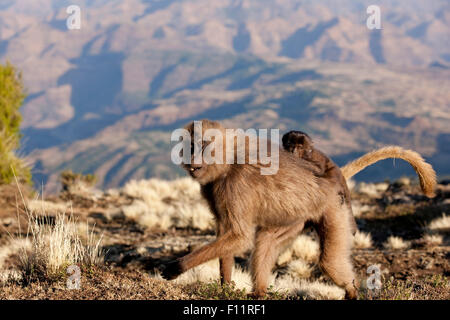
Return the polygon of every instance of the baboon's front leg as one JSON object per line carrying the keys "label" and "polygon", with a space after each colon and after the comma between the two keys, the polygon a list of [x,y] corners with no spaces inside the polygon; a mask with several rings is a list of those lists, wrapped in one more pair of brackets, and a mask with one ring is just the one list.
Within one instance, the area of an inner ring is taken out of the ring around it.
{"label": "baboon's front leg", "polygon": [[302,221],[289,226],[284,227],[262,228],[256,231],[255,249],[252,256],[251,266],[254,285],[254,296],[259,297],[264,296],[267,290],[272,269],[281,250],[303,230],[304,222]]}
{"label": "baboon's front leg", "polygon": [[[234,263],[234,255],[227,255],[219,258],[220,270],[220,276],[221,284],[230,283],[231,281],[232,274],[232,270]],[[225,233],[227,229],[225,223],[221,222],[218,223],[217,232],[217,236],[219,237]]]}
{"label": "baboon's front leg", "polygon": [[233,255],[229,255],[219,259],[220,267],[220,274],[221,284],[230,283],[231,281],[232,274],[232,270],[234,263],[234,257]]}
{"label": "baboon's front leg", "polygon": [[241,251],[246,247],[246,243],[251,241],[247,234],[245,237],[243,234],[236,233],[230,230],[226,232],[211,243],[200,248],[187,255],[168,264],[166,266],[162,273],[163,278],[170,280],[175,278],[182,273],[196,266],[218,257],[225,257],[232,256]]}

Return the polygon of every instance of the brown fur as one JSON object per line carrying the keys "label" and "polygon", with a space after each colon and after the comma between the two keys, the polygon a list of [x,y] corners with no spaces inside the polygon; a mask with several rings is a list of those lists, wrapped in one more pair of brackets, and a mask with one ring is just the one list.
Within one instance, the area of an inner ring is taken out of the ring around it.
{"label": "brown fur", "polygon": [[[279,152],[279,170],[274,175],[260,175],[260,164],[216,164],[184,165],[193,178],[201,184],[201,190],[215,216],[217,223],[217,240],[167,265],[162,274],[167,279],[173,279],[183,272],[212,259],[219,257],[221,264],[221,276],[224,281],[229,281],[231,276],[232,257],[248,249],[253,248],[251,266],[254,284],[254,295],[263,296],[267,290],[270,273],[279,254],[283,247],[291,243],[302,230],[305,223],[312,222],[318,230],[322,250],[320,258],[320,265],[336,284],[344,288],[348,298],[356,298],[358,283],[354,274],[350,257],[352,242],[350,219],[342,219],[342,216],[348,214],[349,207],[342,203],[339,186],[325,178],[315,174],[310,162],[300,159],[282,149]],[[203,119],[203,130],[214,128],[224,132],[224,128],[218,123]],[[193,123],[186,127],[192,134]],[[229,142],[224,141],[224,149]]]}
{"label": "brown fur", "polygon": [[348,207],[348,215],[352,228],[352,232],[353,236],[357,232],[357,227],[352,210],[350,193],[345,179],[339,167],[328,157],[314,147],[312,139],[305,133],[301,131],[291,131],[283,135],[282,139],[282,143],[285,150],[294,154],[300,158],[308,161],[315,165],[316,169],[315,174],[319,176],[327,179],[338,186],[340,190],[340,194],[343,196],[343,200]]}
{"label": "brown fur", "polygon": [[422,190],[427,197],[435,197],[436,177],[436,173],[430,164],[426,163],[422,157],[417,152],[410,150],[406,150],[397,146],[388,146],[368,153],[346,165],[341,169],[343,175],[347,180],[366,167],[381,160],[392,158],[399,158],[404,160],[411,164],[418,175]]}

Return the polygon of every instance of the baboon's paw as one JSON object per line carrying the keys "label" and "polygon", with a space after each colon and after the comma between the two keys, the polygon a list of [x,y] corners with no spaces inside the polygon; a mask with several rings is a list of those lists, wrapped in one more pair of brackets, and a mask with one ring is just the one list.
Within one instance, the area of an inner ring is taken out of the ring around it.
{"label": "baboon's paw", "polygon": [[163,269],[161,274],[164,279],[168,280],[172,280],[178,277],[182,272],[182,268],[180,263],[179,260],[174,260],[165,265],[164,269]]}

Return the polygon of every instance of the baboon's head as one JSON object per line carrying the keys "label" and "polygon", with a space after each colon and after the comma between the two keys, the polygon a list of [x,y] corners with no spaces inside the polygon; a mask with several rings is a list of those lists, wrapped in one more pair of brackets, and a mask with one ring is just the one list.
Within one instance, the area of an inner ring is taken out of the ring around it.
{"label": "baboon's head", "polygon": [[206,184],[213,181],[222,176],[229,170],[229,165],[226,164],[226,141],[225,128],[223,128],[219,122],[207,120],[196,121],[189,123],[185,128],[190,134],[190,163],[184,163],[182,166],[191,176],[201,184]]}
{"label": "baboon's head", "polygon": [[297,154],[300,158],[307,158],[311,157],[312,152],[313,148],[313,143],[311,138],[305,133],[301,131],[291,131],[283,135],[282,139],[282,143],[285,150],[289,152]]}

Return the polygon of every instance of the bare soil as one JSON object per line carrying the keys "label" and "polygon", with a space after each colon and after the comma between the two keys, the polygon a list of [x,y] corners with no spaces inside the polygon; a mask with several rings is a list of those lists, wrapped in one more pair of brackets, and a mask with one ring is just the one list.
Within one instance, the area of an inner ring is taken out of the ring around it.
{"label": "bare soil", "polygon": [[[82,290],[67,290],[64,278],[54,281],[44,281],[27,284],[11,281],[4,284],[0,291],[0,299],[208,299],[199,290],[198,285],[179,285],[152,278],[150,275],[162,269],[165,263],[189,252],[196,247],[214,239],[214,233],[190,229],[148,230],[127,219],[119,214],[111,215],[111,211],[120,204],[131,202],[132,199],[114,197],[105,195],[95,200],[64,194],[47,198],[52,202],[72,201],[74,214],[80,222],[87,221],[95,226],[96,232],[103,235],[106,254],[105,265],[93,268],[83,273],[82,282]],[[448,280],[450,275],[450,240],[448,230],[443,232],[444,240],[441,245],[431,245],[423,241],[425,227],[434,219],[449,211],[450,207],[450,184],[439,184],[437,195],[433,200],[422,196],[419,187],[392,183],[387,190],[376,197],[353,193],[353,201],[368,205],[371,209],[357,218],[358,230],[371,233],[374,244],[371,249],[353,249],[353,259],[356,271],[361,279],[367,278],[367,268],[371,265],[378,265],[382,273],[383,288],[375,292],[361,292],[361,299],[450,299],[450,293]],[[16,186],[0,186],[0,246],[6,244],[12,234],[26,234],[26,219],[20,214],[24,209]],[[389,250],[384,248],[383,244],[390,235],[399,236],[411,243],[408,249]],[[6,260],[4,268],[13,268],[16,261],[12,257]],[[246,267],[248,255],[236,258],[236,262]],[[325,282],[330,280],[319,271],[312,276]],[[31,191],[24,191],[26,197],[34,196]]]}

